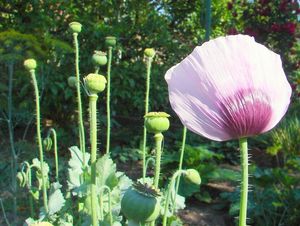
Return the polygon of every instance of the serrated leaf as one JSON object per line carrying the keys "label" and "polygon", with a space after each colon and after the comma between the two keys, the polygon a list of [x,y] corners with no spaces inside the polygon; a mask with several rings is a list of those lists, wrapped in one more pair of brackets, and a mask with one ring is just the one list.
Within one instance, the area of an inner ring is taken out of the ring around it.
{"label": "serrated leaf", "polygon": [[49,215],[52,215],[56,213],[61,210],[62,207],[64,206],[65,200],[62,193],[60,189],[62,186],[57,182],[51,184],[49,200],[48,201],[48,205]]}

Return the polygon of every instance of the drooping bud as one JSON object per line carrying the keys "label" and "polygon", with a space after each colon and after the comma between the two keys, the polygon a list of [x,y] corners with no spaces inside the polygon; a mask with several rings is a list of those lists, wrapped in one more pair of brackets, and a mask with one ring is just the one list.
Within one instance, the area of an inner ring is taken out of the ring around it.
{"label": "drooping bud", "polygon": [[18,183],[19,181],[19,186],[22,187],[24,187],[26,184],[26,180],[27,182],[26,178],[26,174],[22,171],[23,172],[18,172],[16,176]]}
{"label": "drooping bud", "polygon": [[145,126],[148,132],[155,133],[160,133],[165,131],[169,129],[170,123],[168,117],[170,117],[170,115],[164,112],[149,112],[144,116],[145,120]]}
{"label": "drooping bud", "polygon": [[52,147],[52,139],[49,137],[45,137],[47,138],[43,139],[43,144],[46,151],[50,151]]}
{"label": "drooping bud", "polygon": [[153,58],[154,58],[156,52],[155,52],[154,48],[147,48],[144,50],[144,54],[146,57]]}
{"label": "drooping bud", "polygon": [[108,47],[115,47],[116,45],[116,37],[112,36],[107,36],[105,39],[105,45]]}
{"label": "drooping bud", "polygon": [[68,85],[72,88],[76,88],[77,84],[77,78],[75,76],[72,76],[68,77]]}
{"label": "drooping bud", "polygon": [[91,73],[84,78],[84,82],[87,89],[91,94],[96,94],[103,91],[105,88],[107,82],[105,77],[103,75]]}
{"label": "drooping bud", "polygon": [[201,179],[200,175],[197,170],[193,169],[189,169],[185,171],[184,176],[186,180],[194,184],[199,185],[201,184]]}
{"label": "drooping bud", "polygon": [[99,51],[94,51],[94,53],[92,57],[92,62],[97,66],[102,66],[106,64],[107,62],[107,57],[105,52]]}
{"label": "drooping bud", "polygon": [[36,60],[34,59],[28,59],[24,61],[24,65],[26,69],[30,71],[31,70],[35,70],[37,66]]}
{"label": "drooping bud", "polygon": [[82,28],[82,25],[78,22],[71,22],[69,25],[69,27],[73,34],[74,33],[80,33]]}

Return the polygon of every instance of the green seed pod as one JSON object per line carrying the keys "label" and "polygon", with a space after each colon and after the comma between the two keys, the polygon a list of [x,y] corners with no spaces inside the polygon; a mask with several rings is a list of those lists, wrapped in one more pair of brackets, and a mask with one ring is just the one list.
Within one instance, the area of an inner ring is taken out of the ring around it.
{"label": "green seed pod", "polygon": [[160,133],[165,131],[169,129],[170,123],[168,117],[170,117],[170,115],[164,112],[149,112],[144,116],[145,120],[145,126],[148,132],[153,133]]}
{"label": "green seed pod", "polygon": [[31,70],[35,70],[37,66],[36,60],[34,59],[28,59],[24,61],[24,65],[26,69],[30,71]]}
{"label": "green seed pod", "polygon": [[53,143],[51,138],[50,137],[46,137],[48,138],[43,139],[43,145],[46,151],[50,151],[52,147],[52,143]]}
{"label": "green seed pod", "polygon": [[71,22],[69,25],[70,30],[74,33],[80,33],[82,28],[82,25],[78,22]]}
{"label": "green seed pod", "polygon": [[190,169],[186,170],[184,174],[184,178],[188,181],[194,184],[199,185],[201,184],[201,179],[200,175],[197,170],[193,169]]}
{"label": "green seed pod", "polygon": [[108,47],[115,47],[116,45],[116,37],[112,36],[107,36],[105,39],[105,45]]}
{"label": "green seed pod", "polygon": [[153,58],[154,58],[156,52],[155,52],[154,48],[147,48],[144,50],[144,54],[146,57]]}
{"label": "green seed pod", "polygon": [[72,88],[76,88],[77,84],[77,78],[75,76],[72,76],[68,77],[68,85]]}
{"label": "green seed pod", "polygon": [[105,88],[107,82],[105,77],[102,75],[96,74],[90,73],[92,74],[88,74],[84,79],[84,82],[87,89],[91,94],[96,94],[103,91]]}
{"label": "green seed pod", "polygon": [[94,53],[92,57],[92,61],[94,64],[94,65],[98,66],[102,66],[106,64],[107,62],[107,57],[105,52],[99,51],[94,51]]}
{"label": "green seed pod", "polygon": [[153,221],[159,216],[161,207],[160,205],[159,192],[154,189],[146,184],[146,185],[140,184],[142,183],[137,183],[133,188],[129,188],[125,193],[122,199],[121,204],[121,210],[128,220],[135,222],[145,223]]}
{"label": "green seed pod", "polygon": [[20,188],[21,187],[25,187],[27,180],[26,174],[22,171],[23,172],[18,172],[16,176],[19,183]]}

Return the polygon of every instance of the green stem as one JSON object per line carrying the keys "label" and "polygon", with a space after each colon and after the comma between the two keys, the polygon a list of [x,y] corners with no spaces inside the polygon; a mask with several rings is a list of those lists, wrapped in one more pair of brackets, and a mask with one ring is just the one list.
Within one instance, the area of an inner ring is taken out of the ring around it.
{"label": "green stem", "polygon": [[78,38],[78,33],[73,33],[74,42],[75,50],[75,68],[76,72],[77,86],[76,85],[77,91],[78,110],[78,121],[79,133],[80,149],[83,153],[83,164],[85,167],[85,136],[83,120],[82,111],[81,91],[80,88],[80,81],[79,62],[79,51]]}
{"label": "green stem", "polygon": [[155,165],[155,159],[151,157],[150,156],[147,160],[145,165],[146,173],[147,174],[148,167],[150,162],[151,162],[154,167]]}
{"label": "green stem", "polygon": [[39,96],[39,92],[36,78],[35,74],[35,70],[30,70],[32,80],[35,92],[36,104],[36,123],[37,135],[39,150],[40,161],[41,167],[42,186],[43,194],[43,202],[46,214],[47,212],[48,214],[48,209],[46,185],[45,181],[44,170],[44,159],[42,141],[41,135],[40,116],[40,109]]}
{"label": "green stem", "polygon": [[173,175],[172,177],[168,188],[167,193],[164,209],[163,222],[163,226],[166,226],[167,222],[167,213],[170,199],[171,193],[171,191],[174,187],[176,180],[176,178],[180,176],[181,174],[185,172],[186,171],[181,170],[177,170]]}
{"label": "green stem", "polygon": [[247,138],[241,138],[239,141],[240,148],[241,154],[241,161],[242,175],[241,194],[240,205],[239,222],[239,226],[246,226],[247,212],[247,208],[248,188],[248,153]]}
{"label": "green stem", "polygon": [[[148,57],[147,60],[147,67],[146,84],[146,88],[145,105],[145,116],[149,111],[149,102],[150,84],[151,66],[152,62],[152,58]],[[147,136],[147,132],[146,127],[144,127],[143,134],[143,144],[142,151],[143,157],[142,155],[143,161],[143,180],[145,180],[146,174],[146,165],[145,167],[146,161],[146,152]]]}
{"label": "green stem", "polygon": [[56,180],[57,182],[59,177],[58,172],[58,158],[57,143],[57,135],[55,129],[51,128],[50,131],[51,135],[52,134],[54,146],[55,163],[56,171],[55,170],[56,174]]}
{"label": "green stem", "polygon": [[[26,166],[26,175],[27,187],[28,191],[31,191],[32,185],[32,178],[31,167],[30,165],[26,160],[23,164],[22,171],[24,171],[24,167]],[[32,218],[36,217],[34,215],[34,206],[33,199],[32,195],[29,195],[29,199],[30,213],[31,218]]]}
{"label": "green stem", "polygon": [[155,167],[154,184],[155,188],[158,188],[159,182],[160,173],[161,157],[162,143],[163,139],[163,135],[162,133],[158,133],[154,135],[154,137],[156,145],[156,154]]}
{"label": "green stem", "polygon": [[97,205],[96,184],[96,170],[97,150],[97,106],[96,108],[98,96],[95,94],[91,94],[89,97],[90,120],[90,133],[91,153],[91,197],[92,217],[92,225],[94,226],[98,226]]}
{"label": "green stem", "polygon": [[112,53],[112,47],[108,47],[108,58],[107,75],[107,90],[106,88],[107,94],[107,136],[106,149],[106,153],[109,153],[110,149],[110,132],[111,124],[110,119],[111,115],[110,108],[110,94],[111,76],[111,71]]}
{"label": "green stem", "polygon": [[[186,139],[187,129],[184,125],[183,132],[182,143],[180,159],[179,163],[178,170],[182,170],[183,159],[185,150]],[[172,211],[174,213],[176,206],[176,197],[178,192],[180,181],[180,175],[179,175],[176,182],[176,187],[175,194],[174,203]]]}
{"label": "green stem", "polygon": [[[106,190],[108,194],[108,203],[109,207],[108,205],[109,211],[109,221],[111,226],[113,225],[112,209],[111,198],[111,190],[108,186],[104,185],[101,188],[100,193],[100,197],[101,199],[99,200],[104,200],[102,199],[103,193]],[[100,205],[102,212],[101,214],[103,218],[103,202],[101,202]]]}

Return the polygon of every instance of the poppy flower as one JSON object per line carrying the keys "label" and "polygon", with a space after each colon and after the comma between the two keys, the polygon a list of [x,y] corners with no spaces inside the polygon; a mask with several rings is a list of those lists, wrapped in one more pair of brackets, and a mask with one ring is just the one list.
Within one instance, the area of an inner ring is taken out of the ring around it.
{"label": "poppy flower", "polygon": [[280,56],[259,43],[255,42],[254,38],[246,35],[232,35],[217,38],[195,48],[194,51],[178,64],[169,69],[166,73],[165,78],[168,84],[169,96],[170,102],[173,109],[179,117],[183,124],[190,130],[207,138],[218,141],[222,141],[247,137],[263,133],[270,130],[277,124],[287,111],[290,102],[291,92],[291,88],[284,73]]}

